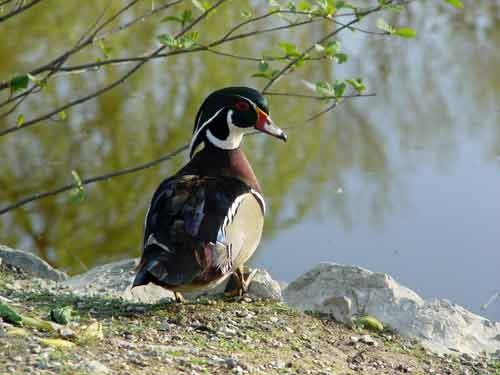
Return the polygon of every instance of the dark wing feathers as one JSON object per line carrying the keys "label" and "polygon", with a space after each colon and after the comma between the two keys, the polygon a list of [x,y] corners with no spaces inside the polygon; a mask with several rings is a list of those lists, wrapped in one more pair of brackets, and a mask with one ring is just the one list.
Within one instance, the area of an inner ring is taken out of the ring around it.
{"label": "dark wing feathers", "polygon": [[223,228],[235,213],[238,197],[250,192],[250,188],[240,180],[227,177],[204,177],[192,175],[175,176],[163,182],[153,196],[146,220],[143,254],[134,285],[143,285],[151,281],[164,286],[186,284],[195,281],[202,283],[218,278],[230,269],[232,260],[231,247],[226,241]]}

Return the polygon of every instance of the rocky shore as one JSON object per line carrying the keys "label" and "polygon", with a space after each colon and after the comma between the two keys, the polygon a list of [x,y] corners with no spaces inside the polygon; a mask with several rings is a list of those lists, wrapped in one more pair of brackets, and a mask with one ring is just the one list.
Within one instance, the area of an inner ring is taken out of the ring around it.
{"label": "rocky shore", "polygon": [[[260,270],[250,287],[249,295],[238,300],[224,298],[219,290],[203,296],[190,295],[188,302],[180,304],[172,302],[170,292],[151,285],[130,290],[136,260],[130,259],[97,267],[81,275],[69,277],[33,255],[0,245],[0,304],[27,318],[20,323],[6,316],[0,321],[0,374],[343,374],[500,374],[500,324],[486,319],[446,300],[426,301],[387,275],[373,272],[358,267],[322,263],[283,288],[265,270]],[[61,322],[53,314],[68,311],[68,320]]]}

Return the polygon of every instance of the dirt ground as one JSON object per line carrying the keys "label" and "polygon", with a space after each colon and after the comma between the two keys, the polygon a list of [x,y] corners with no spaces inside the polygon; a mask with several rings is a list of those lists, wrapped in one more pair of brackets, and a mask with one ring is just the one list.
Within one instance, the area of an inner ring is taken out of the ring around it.
{"label": "dirt ground", "polygon": [[[168,302],[153,305],[137,304],[99,297],[79,297],[57,288],[49,282],[31,279],[19,270],[3,267],[0,271],[0,301],[8,304],[25,316],[47,319],[51,310],[71,305],[73,312],[70,323],[52,330],[39,330],[29,326],[19,327],[4,321],[0,323],[0,374],[326,374],[344,375],[351,374],[457,374],[500,375],[500,363],[487,358],[473,359],[466,355],[438,356],[430,353],[415,343],[388,332],[375,332],[351,329],[334,321],[328,317],[302,313],[275,302],[257,301],[246,298],[239,300],[201,300],[183,304]],[[65,341],[46,341],[56,337]]]}

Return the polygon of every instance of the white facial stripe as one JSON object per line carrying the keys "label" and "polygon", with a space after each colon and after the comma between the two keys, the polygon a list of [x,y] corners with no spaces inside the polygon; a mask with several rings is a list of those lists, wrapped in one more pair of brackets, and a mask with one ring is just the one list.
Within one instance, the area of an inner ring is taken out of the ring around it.
{"label": "white facial stripe", "polygon": [[242,128],[234,125],[232,118],[233,111],[229,110],[227,114],[227,118],[226,120],[228,128],[229,133],[228,137],[224,140],[222,140],[213,135],[211,131],[207,129],[207,138],[211,143],[217,147],[222,149],[229,150],[235,149],[239,147],[243,138],[244,134],[249,132],[252,130],[248,128]]}
{"label": "white facial stripe", "polygon": [[[191,141],[189,149],[189,154],[191,155],[193,146],[195,141],[202,130],[224,109],[224,107],[219,110],[211,117],[206,121],[197,129],[192,138]],[[201,115],[200,118],[201,120]]]}

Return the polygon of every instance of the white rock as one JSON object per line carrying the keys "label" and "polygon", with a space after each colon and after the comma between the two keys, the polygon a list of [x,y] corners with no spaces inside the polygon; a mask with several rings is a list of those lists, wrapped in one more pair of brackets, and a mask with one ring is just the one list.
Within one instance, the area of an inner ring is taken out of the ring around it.
{"label": "white rock", "polygon": [[[174,297],[172,292],[153,284],[131,288],[132,283],[135,275],[135,269],[139,260],[138,258],[124,260],[96,267],[83,274],[72,277],[59,284],[60,285],[68,288],[75,293],[80,295],[107,296],[120,297],[128,301],[144,303],[156,303],[161,300],[167,298],[173,299]],[[249,287],[249,296],[265,299],[281,300],[281,290],[278,283],[272,279],[267,271],[258,269]],[[186,299],[193,300],[197,297],[202,296],[211,296],[224,293],[226,281],[213,289],[202,293],[187,293],[183,294]]]}
{"label": "white rock", "polygon": [[0,263],[17,267],[38,278],[44,279],[48,279],[56,281],[61,281],[66,279],[67,275],[63,272],[55,269],[42,259],[31,253],[24,251],[12,249],[4,245],[0,245]]}
{"label": "white rock", "polygon": [[248,290],[248,294],[252,297],[271,300],[280,301],[282,300],[281,288],[279,282],[275,281],[266,270],[258,269],[250,283]]}
{"label": "white rock", "polygon": [[500,323],[490,321],[446,300],[438,300],[426,301],[410,289],[400,285],[392,278],[385,274],[372,272],[359,267],[339,265],[334,263],[322,263],[290,284],[283,292],[284,301],[290,306],[299,309],[331,314],[340,321],[348,323],[354,315],[365,314],[371,315],[405,336],[417,338],[429,350],[439,353],[461,352],[476,356],[483,352],[491,353],[500,352],[500,340],[496,339],[500,332]]}
{"label": "white rock", "polygon": [[77,276],[72,277],[62,283],[62,285],[67,287],[76,294],[92,296],[105,296],[120,297],[128,301],[144,303],[155,303],[165,298],[173,298],[173,293],[161,287],[151,284],[130,289],[135,275],[135,269],[138,263],[139,259],[128,259],[96,267],[85,273]]}

